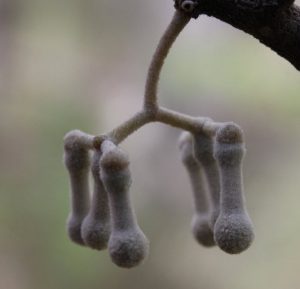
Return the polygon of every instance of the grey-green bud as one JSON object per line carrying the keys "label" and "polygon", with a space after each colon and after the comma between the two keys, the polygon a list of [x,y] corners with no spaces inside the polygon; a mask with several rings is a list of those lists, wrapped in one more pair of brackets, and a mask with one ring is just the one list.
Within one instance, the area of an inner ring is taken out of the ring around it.
{"label": "grey-green bud", "polygon": [[246,209],[245,204],[245,199],[243,190],[242,169],[242,161],[245,151],[243,139],[243,132],[235,123],[228,123],[219,129],[216,136],[215,155],[219,165],[221,178],[221,211],[215,225],[214,234],[215,240],[219,247],[226,252],[232,254],[237,254],[247,249],[251,244],[254,238],[253,226]]}
{"label": "grey-green bud", "polygon": [[215,245],[212,231],[210,227],[209,202],[206,189],[206,185],[205,180],[203,174],[203,168],[201,164],[195,159],[193,148],[193,139],[192,135],[188,132],[183,132],[180,137],[179,142],[179,147],[182,161],[186,169],[189,176],[192,188],[194,200],[195,212],[194,216],[193,216],[191,225],[193,234],[196,240],[202,245],[206,247],[210,247]]}
{"label": "grey-green bud", "polygon": [[129,268],[139,265],[148,255],[149,247],[149,242],[139,227],[136,218],[130,199],[129,190],[131,183],[131,176],[129,168],[129,161],[127,155],[116,146],[108,140],[105,140],[101,146],[103,154],[100,160],[100,175],[103,182],[104,186],[108,193],[112,220],[112,232],[110,237],[108,246],[111,258],[114,263],[120,267]]}
{"label": "grey-green bud", "polygon": [[81,224],[89,209],[89,183],[88,183],[90,163],[90,158],[88,144],[92,137],[78,130],[68,132],[64,139],[64,163],[69,173],[70,185],[71,211],[68,218],[67,227],[68,235],[72,241],[80,245],[85,245],[81,235]]}
{"label": "grey-green bud", "polygon": [[93,195],[90,209],[88,214],[85,218],[82,224],[81,229],[81,234],[84,241],[86,245],[94,249],[101,250],[107,248],[107,246],[111,230],[110,217],[110,213],[108,201],[108,196],[106,191],[100,178],[100,170],[99,163],[101,155],[100,151],[96,150],[93,156],[91,170],[93,178],[94,184]]}

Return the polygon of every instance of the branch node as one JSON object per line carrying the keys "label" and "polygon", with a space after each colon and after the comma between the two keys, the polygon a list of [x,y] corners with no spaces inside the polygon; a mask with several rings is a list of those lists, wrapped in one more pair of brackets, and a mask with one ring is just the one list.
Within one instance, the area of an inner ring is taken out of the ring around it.
{"label": "branch node", "polygon": [[101,149],[101,146],[103,142],[103,141],[108,139],[108,136],[104,134],[96,136],[93,139],[93,148],[98,151],[102,150]]}

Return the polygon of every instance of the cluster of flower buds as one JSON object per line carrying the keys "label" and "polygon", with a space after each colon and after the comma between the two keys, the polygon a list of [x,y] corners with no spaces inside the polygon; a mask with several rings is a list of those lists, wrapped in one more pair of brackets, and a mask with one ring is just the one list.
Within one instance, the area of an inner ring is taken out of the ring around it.
{"label": "cluster of flower buds", "polygon": [[[108,139],[104,139],[97,148],[93,147],[93,137],[77,130],[69,132],[65,137],[64,142],[64,162],[70,176],[71,198],[71,211],[67,223],[68,233],[71,240],[80,245],[84,245],[93,249],[102,250],[108,248],[112,260],[117,266],[128,268],[134,267],[142,262],[148,254],[149,248],[149,242],[139,227],[136,218],[130,199],[129,190],[131,183],[131,176],[129,168],[129,161],[127,156],[121,149]],[[90,201],[89,184],[89,180],[90,170],[92,174],[94,185],[92,198]],[[90,151],[92,148],[94,152],[91,161]]]}
{"label": "cluster of flower buds", "polygon": [[[71,212],[69,216],[67,226],[70,239],[80,245],[87,246],[93,249],[102,250],[108,248],[112,261],[120,267],[130,268],[139,265],[149,253],[149,243],[139,226],[131,204],[129,190],[132,182],[130,173],[128,156],[115,144],[109,138],[104,137],[96,142],[94,137],[77,130],[67,133],[64,142],[64,162],[70,176],[71,202]],[[206,247],[217,245],[224,251],[231,254],[237,254],[247,249],[251,244],[254,238],[253,227],[245,206],[242,175],[242,160],[245,153],[242,128],[233,123],[218,124],[213,134],[202,129],[197,132],[183,132],[179,140],[179,147],[182,161],[189,175],[193,192],[195,207],[195,213],[192,219],[192,231],[195,238],[199,243]],[[89,184],[89,176],[91,171],[93,179],[93,194],[90,199]],[[93,157],[89,154],[93,150]]]}
{"label": "cluster of flower buds", "polygon": [[203,129],[198,133],[183,132],[179,140],[179,147],[182,161],[189,175],[193,191],[195,207],[195,212],[192,222],[192,231],[197,241],[204,246],[209,247],[216,244],[224,251],[231,254],[237,254],[247,249],[251,244],[254,238],[253,227],[245,206],[245,201],[243,189],[242,170],[242,160],[245,153],[245,147],[243,137],[243,133],[240,127],[233,123],[223,123],[216,131],[214,135],[207,133]]}
{"label": "cluster of flower buds", "polygon": [[[149,67],[145,86],[144,103],[142,110],[113,130],[105,135],[95,137],[76,130],[69,132],[64,138],[64,161],[70,177],[71,197],[71,212],[68,219],[68,233],[71,240],[80,245],[87,246],[93,249],[102,250],[108,247],[112,261],[118,266],[128,268],[136,266],[142,262],[148,254],[150,244],[139,226],[130,199],[129,191],[131,184],[131,177],[128,156],[117,146],[128,136],[146,124],[152,122],[160,122],[184,130],[179,142],[181,158],[190,178],[194,196],[195,212],[192,222],[192,231],[197,241],[204,246],[210,247],[216,244],[224,251],[231,254],[239,253],[247,249],[254,239],[253,226],[246,210],[243,190],[242,169],[242,162],[245,151],[243,132],[240,127],[233,123],[216,123],[207,118],[197,118],[164,108],[159,106],[157,98],[157,89],[159,77],[164,61],[174,41],[192,17],[197,17],[201,11],[198,0],[174,0],[177,11],[160,40]],[[89,176],[91,172],[94,185],[92,198],[90,200],[89,183]],[[93,157],[89,155],[93,150]]]}

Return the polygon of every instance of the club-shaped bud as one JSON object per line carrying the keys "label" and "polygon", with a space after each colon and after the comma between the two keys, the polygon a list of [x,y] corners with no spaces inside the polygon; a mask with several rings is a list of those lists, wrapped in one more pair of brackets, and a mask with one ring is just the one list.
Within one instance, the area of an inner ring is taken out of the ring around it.
{"label": "club-shaped bud", "polygon": [[195,159],[193,148],[193,139],[192,135],[188,132],[183,132],[179,139],[179,147],[182,161],[186,169],[189,176],[194,198],[195,213],[192,219],[192,231],[195,238],[198,242],[204,246],[209,247],[214,246],[215,244],[213,236],[213,232],[210,227],[209,202],[207,194],[207,190],[205,180],[203,174],[203,168],[201,164]]}
{"label": "club-shaped bud", "polygon": [[214,146],[213,138],[209,135],[208,135],[203,132],[193,133],[194,141],[194,152],[196,160],[202,165],[205,177],[207,181],[209,194],[209,198],[211,202],[211,207],[210,218],[209,223],[212,231],[214,230],[214,226],[217,219],[219,215],[220,207],[220,182],[218,166],[213,154]]}
{"label": "club-shaped bud", "polygon": [[88,214],[85,218],[82,224],[81,229],[81,234],[85,244],[93,249],[102,250],[108,247],[107,246],[111,230],[110,218],[110,214],[108,200],[108,196],[106,191],[100,178],[100,169],[99,164],[101,156],[101,151],[97,150],[93,154],[91,170],[93,178],[94,186],[93,191],[93,195],[90,209]]}
{"label": "club-shaped bud", "polygon": [[67,227],[68,235],[72,241],[80,245],[84,245],[84,242],[81,236],[81,224],[89,209],[89,181],[88,183],[90,165],[89,144],[91,141],[92,136],[86,134],[78,130],[73,130],[66,134],[64,140],[64,163],[69,173],[70,187],[71,211],[68,218]]}
{"label": "club-shaped bud", "polygon": [[251,244],[254,238],[253,226],[245,207],[245,199],[243,190],[242,169],[242,160],[245,153],[245,149],[243,139],[243,133],[240,127],[233,123],[224,124],[216,133],[215,156],[219,165],[221,180],[221,201],[220,214],[215,224],[214,233],[215,240],[219,247],[226,252],[232,254],[237,254],[247,249]]}
{"label": "club-shaped bud", "polygon": [[110,237],[108,246],[110,255],[113,262],[120,267],[130,268],[140,264],[148,254],[149,248],[149,242],[139,227],[136,218],[130,199],[129,190],[131,183],[131,175],[129,169],[129,161],[127,155],[116,146],[110,140],[105,140],[101,147],[103,153],[100,162],[100,173],[101,179],[108,194],[112,220],[112,231]]}

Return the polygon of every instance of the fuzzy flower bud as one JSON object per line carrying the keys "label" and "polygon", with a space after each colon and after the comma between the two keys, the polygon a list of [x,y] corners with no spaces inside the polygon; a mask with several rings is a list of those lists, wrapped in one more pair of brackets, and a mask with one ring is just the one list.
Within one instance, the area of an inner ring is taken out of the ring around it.
{"label": "fuzzy flower bud", "polygon": [[91,171],[92,173],[94,184],[93,195],[90,209],[88,214],[85,218],[83,222],[81,227],[81,231],[82,237],[86,245],[94,249],[101,250],[105,249],[107,246],[111,230],[110,225],[110,214],[108,200],[108,196],[106,191],[100,178],[100,172],[99,163],[101,155],[100,151],[96,150],[93,155]]}
{"label": "fuzzy flower bud", "polygon": [[90,158],[88,144],[92,137],[78,130],[74,130],[66,134],[64,140],[64,163],[69,173],[70,185],[71,211],[68,218],[67,225],[68,235],[72,241],[80,245],[84,245],[84,242],[81,236],[81,224],[89,209],[89,183],[88,183],[90,163]]}
{"label": "fuzzy flower bud", "polygon": [[203,174],[203,168],[201,164],[197,162],[194,156],[193,151],[193,138],[191,134],[187,132],[183,132],[180,137],[179,142],[179,147],[182,161],[186,169],[189,176],[192,188],[194,200],[195,208],[195,213],[192,219],[192,231],[195,238],[199,243],[206,247],[210,247],[215,245],[212,231],[209,225],[210,220],[209,211],[209,202],[206,189],[206,185],[205,180]]}
{"label": "fuzzy flower bud", "polygon": [[149,248],[149,242],[139,227],[136,218],[130,199],[129,190],[131,183],[131,175],[129,169],[129,161],[127,155],[111,142],[106,139],[101,146],[103,154],[100,160],[100,175],[103,182],[104,186],[108,193],[112,220],[112,232],[110,237],[108,246],[111,258],[114,263],[121,267],[130,268],[140,264],[148,254]]}
{"label": "fuzzy flower bud", "polygon": [[243,141],[243,132],[238,126],[233,123],[228,123],[219,129],[216,136],[215,155],[219,165],[221,178],[221,209],[220,214],[216,222],[214,232],[215,240],[219,247],[226,252],[232,254],[237,254],[247,249],[251,244],[254,238],[253,226],[245,207],[245,199],[243,190],[242,169],[242,160],[245,153],[245,149]]}

